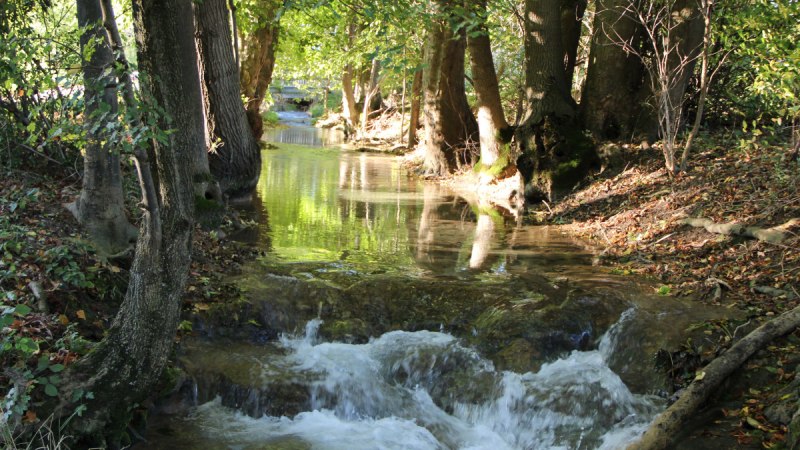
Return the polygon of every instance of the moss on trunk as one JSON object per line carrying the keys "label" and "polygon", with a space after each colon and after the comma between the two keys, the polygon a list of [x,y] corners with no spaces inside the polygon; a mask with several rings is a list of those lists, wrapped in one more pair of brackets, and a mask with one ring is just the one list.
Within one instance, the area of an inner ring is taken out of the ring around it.
{"label": "moss on trunk", "polygon": [[523,127],[520,132],[523,153],[517,162],[526,180],[525,195],[528,201],[553,200],[564,196],[594,168],[598,167],[599,162],[594,143],[572,119],[559,119],[549,115],[538,125]]}

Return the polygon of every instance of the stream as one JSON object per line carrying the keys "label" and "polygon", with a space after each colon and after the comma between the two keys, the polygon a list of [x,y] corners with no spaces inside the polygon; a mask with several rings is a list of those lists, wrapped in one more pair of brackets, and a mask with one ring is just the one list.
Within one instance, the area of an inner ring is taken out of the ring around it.
{"label": "stream", "polygon": [[190,381],[183,392],[183,407],[164,408],[148,427],[147,449],[619,449],[636,438],[665,406],[665,381],[652,364],[656,350],[680,343],[687,326],[720,313],[656,294],[652,284],[593,266],[594,253],[550,227],[523,225],[518,219],[476,207],[446,188],[409,177],[395,157],[336,149],[337,138],[304,124],[270,132],[268,138],[278,148],[265,151],[257,198],[250,212],[257,225],[232,237],[264,249],[264,258],[246,266],[237,281],[248,301],[236,323],[210,323],[198,325],[201,337],[183,339],[178,355]]}

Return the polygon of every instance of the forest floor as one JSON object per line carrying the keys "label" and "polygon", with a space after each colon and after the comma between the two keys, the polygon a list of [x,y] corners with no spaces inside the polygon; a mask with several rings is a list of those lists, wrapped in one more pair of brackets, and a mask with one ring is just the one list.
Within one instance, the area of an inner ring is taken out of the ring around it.
{"label": "forest floor", "polygon": [[[63,205],[74,200],[81,186],[74,176],[65,176],[60,169],[49,168],[36,171],[4,171],[0,177],[0,353],[0,391],[4,397],[0,397],[0,443],[18,423],[47,427],[49,412],[40,410],[37,405],[47,396],[60,394],[48,387],[51,378],[92,348],[93,343],[100,340],[110,326],[125,295],[132,254],[110,257],[98,254],[83,235],[79,225]],[[238,272],[240,264],[257,256],[255,248],[225,238],[226,233],[235,232],[242,222],[234,215],[226,215],[213,230],[197,227],[193,236],[193,256],[184,301],[184,319],[190,319],[193,312],[207,309],[214,303],[239,299],[239,289],[227,279]],[[131,217],[137,220],[136,191],[132,191],[126,203]],[[177,341],[185,333],[191,333],[191,320],[185,320],[180,326]],[[60,175],[41,175],[48,172]],[[10,394],[12,386],[16,395]]]}
{"label": "forest floor", "polygon": [[[703,342],[688,342],[679,349],[671,349],[667,366],[677,389],[693,380],[695,372],[739,338],[767,319],[797,306],[800,301],[800,222],[791,220],[800,218],[800,163],[783,148],[764,148],[748,151],[728,145],[706,141],[690,162],[690,170],[672,179],[665,172],[660,152],[635,148],[625,149],[625,157],[614,162],[618,167],[608,169],[554,205],[529,205],[529,219],[537,223],[559,224],[569,233],[591,240],[600,251],[599,262],[616,273],[649,277],[661,284],[658,293],[743,311],[744,319],[699,324],[708,338]],[[715,448],[746,445],[781,448],[785,438],[788,424],[797,410],[800,379],[795,379],[800,359],[800,331],[796,331],[754,356],[721,391],[714,404],[703,414],[705,421],[687,432],[693,439],[715,437]],[[682,221],[687,218],[706,218],[720,224],[735,223],[766,228],[784,225],[785,239],[778,244],[748,238],[711,233],[704,228],[685,225]]]}

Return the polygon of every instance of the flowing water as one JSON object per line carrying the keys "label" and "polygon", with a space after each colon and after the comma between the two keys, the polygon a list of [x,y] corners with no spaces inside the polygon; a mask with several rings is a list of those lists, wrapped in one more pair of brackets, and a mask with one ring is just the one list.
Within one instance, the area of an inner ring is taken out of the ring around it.
{"label": "flowing water", "polygon": [[331,146],[343,143],[343,133],[339,130],[316,128],[312,126],[312,120],[309,114],[305,112],[277,112],[281,123],[284,127],[269,129],[265,131],[265,139],[270,142],[276,144],[287,144],[311,146]]}
{"label": "flowing water", "polygon": [[[265,259],[245,269],[242,285],[265,313],[253,316],[279,331],[281,338],[262,341],[223,338],[186,340],[182,347],[180,360],[193,381],[190,397],[194,405],[189,414],[163,415],[152,422],[146,448],[181,449],[566,449],[625,448],[665,405],[662,399],[652,394],[663,386],[649,359],[656,350],[677,340],[684,329],[704,314],[674,300],[653,296],[650,286],[593,268],[592,254],[551,228],[522,225],[517,219],[472,205],[444,187],[427,184],[407,175],[396,160],[388,156],[344,152],[334,148],[280,145],[264,152],[261,180],[253,213],[259,226],[236,236],[266,250]],[[316,132],[297,127],[286,129],[305,137],[296,141],[321,143]],[[285,322],[269,322],[275,316],[292,316]]]}

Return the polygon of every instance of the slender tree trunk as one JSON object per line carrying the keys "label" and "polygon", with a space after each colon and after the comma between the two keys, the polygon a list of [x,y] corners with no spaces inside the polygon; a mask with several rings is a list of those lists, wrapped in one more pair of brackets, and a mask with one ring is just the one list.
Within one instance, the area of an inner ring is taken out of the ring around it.
{"label": "slender tree trunk", "polygon": [[421,108],[423,77],[423,69],[418,69],[415,73],[412,83],[411,94],[410,116],[409,120],[408,143],[408,148],[415,148],[418,143],[417,134],[419,126],[419,119]]}
{"label": "slender tree trunk", "polygon": [[564,50],[564,65],[567,82],[571,89],[573,82],[574,73],[581,33],[582,21],[587,5],[587,0],[569,0],[562,4],[561,18],[562,40],[562,46]]}
{"label": "slender tree trunk", "polygon": [[276,16],[278,10],[281,5],[277,2],[269,2],[268,9],[263,15],[260,22],[261,26],[250,34],[242,38],[241,88],[241,94],[247,99],[246,108],[247,119],[256,140],[260,139],[263,134],[263,123],[260,110],[268,88],[271,83],[275,60],[275,53],[278,43],[280,28]]}
{"label": "slender tree trunk", "polygon": [[[180,298],[184,288],[190,260],[191,234],[193,227],[192,175],[189,162],[197,149],[204,147],[202,104],[199,82],[190,82],[198,79],[196,54],[194,48],[191,0],[164,2],[149,0],[133,0],[133,12],[144,98],[157,104],[166,114],[156,118],[159,130],[175,130],[165,137],[166,142],[153,142],[154,161],[148,161],[145,151],[137,152],[145,210],[126,297],[106,337],[91,353],[68,369],[61,411],[73,411],[67,400],[78,396],[87,409],[81,417],[71,417],[71,425],[77,434],[88,438],[83,442],[115,448],[120,446],[119,438],[127,425],[133,407],[151,393],[171,351],[180,312]],[[92,392],[92,399],[78,394]]]}
{"label": "slender tree trunk", "polygon": [[259,177],[261,165],[260,149],[249,126],[244,107],[240,100],[240,79],[234,56],[228,17],[230,13],[226,5],[226,0],[206,0],[194,4],[197,31],[196,40],[202,84],[208,136],[211,144],[211,150],[208,155],[211,172],[219,183],[223,193],[230,197],[240,197],[249,195],[254,189]]}
{"label": "slender tree trunk", "polygon": [[[84,118],[87,130],[87,144],[85,148],[83,185],[80,195],[75,202],[67,206],[85,228],[90,238],[102,252],[112,254],[128,248],[136,240],[137,230],[129,223],[125,213],[120,164],[120,155],[118,146],[110,140],[111,131],[118,119],[118,100],[115,74],[112,70],[115,60],[111,44],[103,27],[103,15],[100,0],[77,0],[78,24],[86,30],[81,37],[82,54],[91,54],[91,58],[82,62],[84,77]],[[90,52],[87,46],[93,46]]]}
{"label": "slender tree trunk", "polygon": [[407,86],[407,70],[405,67],[403,71],[402,83],[401,102],[400,100],[401,110],[401,119],[399,136],[401,145],[405,140],[405,135],[404,131],[406,116],[406,108]]}
{"label": "slender tree trunk", "polygon": [[353,137],[356,125],[359,123],[359,113],[357,108],[353,84],[354,72],[352,65],[347,64],[343,69],[342,78],[342,104],[346,122],[346,134]]}
{"label": "slender tree trunk", "polygon": [[[477,124],[467,102],[465,90],[464,62],[466,42],[466,34],[463,30],[456,36],[446,21],[440,21],[433,25],[428,35],[428,44],[425,51],[426,55],[427,68],[424,85],[425,98],[424,115],[425,137],[425,172],[432,175],[443,175],[454,170],[463,162],[468,162],[467,145],[477,135]],[[434,5],[441,12],[448,13],[450,6],[448,0],[437,0]],[[459,150],[464,152],[463,156],[458,155]]]}
{"label": "slender tree trunk", "polygon": [[700,91],[695,119],[684,146],[679,170],[684,171],[687,169],[688,159],[694,140],[698,134],[703,115],[706,100],[709,89],[711,74],[709,74],[709,61],[712,42],[712,26],[713,24],[711,16],[713,8],[713,0],[700,0],[702,14],[704,26],[703,42],[700,57],[701,61],[700,76],[700,83],[699,87]]}
{"label": "slender tree trunk", "polygon": [[525,15],[526,112],[517,133],[523,156],[519,162],[528,181],[526,196],[530,199],[551,198],[564,194],[585,176],[596,157],[592,143],[585,137],[576,121],[577,106],[572,98],[564,67],[564,52],[561,25],[561,2],[557,0],[525,0]]}
{"label": "slender tree trunk", "polygon": [[475,5],[475,13],[482,21],[480,25],[473,30],[467,40],[469,49],[473,80],[478,102],[478,123],[480,139],[480,164],[483,172],[491,178],[499,176],[502,170],[514,162],[510,160],[509,143],[512,137],[502,107],[498,82],[491,50],[489,35],[484,22],[486,15],[486,0],[478,0]]}
{"label": "slender tree trunk", "polygon": [[234,0],[229,0],[230,22],[230,28],[232,31],[233,43],[234,61],[238,72],[241,68],[239,37],[238,26],[236,14],[236,8]]}
{"label": "slender tree trunk", "polygon": [[368,83],[366,87],[365,94],[362,117],[361,118],[361,135],[364,136],[366,132],[366,128],[370,113],[373,111],[373,99],[378,92],[379,86],[380,62],[377,58],[374,58],[372,62]]}
{"label": "slender tree trunk", "polygon": [[637,119],[642,113],[642,106],[638,96],[644,81],[644,67],[640,59],[634,54],[626,49],[626,45],[639,50],[642,37],[642,26],[627,10],[631,0],[599,0],[596,8],[588,69],[581,100],[581,113],[584,125],[598,140],[630,138],[635,130]]}
{"label": "slender tree trunk", "polygon": [[671,131],[661,138],[668,143],[664,148],[669,150],[670,154],[666,155],[667,169],[671,172],[677,172],[680,168],[680,162],[677,153],[678,149],[676,144],[678,136],[683,127],[683,109],[685,105],[685,96],[688,85],[698,59],[700,59],[704,32],[704,23],[698,0],[677,0],[672,4],[671,18],[676,21],[669,32],[672,49],[666,51],[667,63],[667,73],[670,79],[664,82],[668,86],[666,94],[668,101],[665,107],[670,109],[668,116],[671,120]]}

